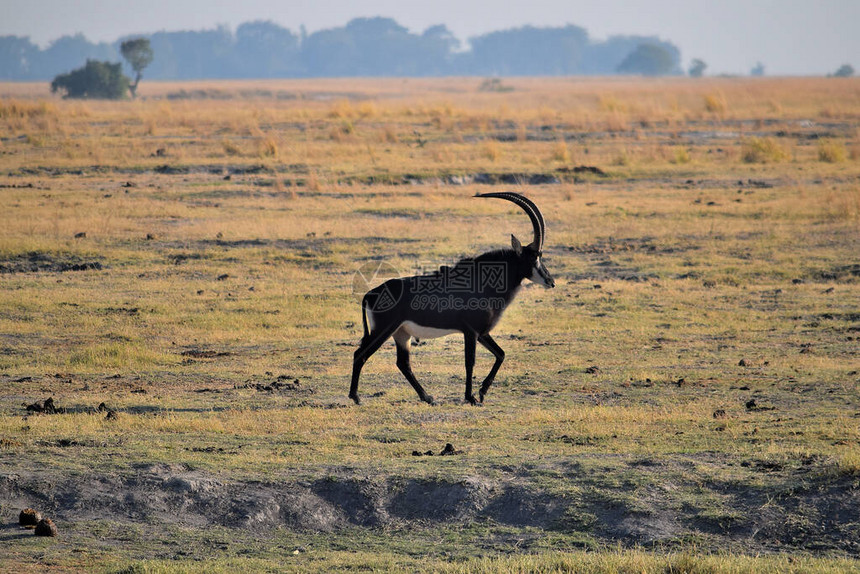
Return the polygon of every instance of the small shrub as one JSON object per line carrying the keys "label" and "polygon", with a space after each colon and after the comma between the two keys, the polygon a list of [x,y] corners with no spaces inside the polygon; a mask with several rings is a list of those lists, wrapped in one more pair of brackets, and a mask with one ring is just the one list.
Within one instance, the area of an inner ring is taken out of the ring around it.
{"label": "small shrub", "polygon": [[319,192],[322,188],[322,183],[316,171],[312,171],[309,172],[307,177],[305,181],[305,186],[309,191]]}
{"label": "small shrub", "polygon": [[600,110],[608,112],[618,112],[623,113],[627,111],[627,105],[620,101],[612,95],[607,95],[599,97],[599,106]]}
{"label": "small shrub", "polygon": [[241,149],[236,145],[232,142],[228,140],[222,140],[222,147],[226,155],[231,156],[241,156],[242,154]]}
{"label": "small shrub", "polygon": [[516,128],[516,140],[519,142],[524,142],[528,141],[527,127],[524,123],[519,123]]}
{"label": "small shrub", "polygon": [[503,84],[500,78],[490,78],[483,80],[479,86],[478,91],[485,92],[507,93],[513,91],[514,88]]}
{"label": "small shrub", "polygon": [[358,113],[361,118],[372,118],[377,116],[379,112],[375,103],[371,102],[362,102],[359,106]]}
{"label": "small shrub", "polygon": [[7,100],[0,100],[0,119],[27,119],[56,114],[56,108],[53,104],[44,101],[36,102],[29,102],[11,99]]}
{"label": "small shrub", "polygon": [[704,99],[704,105],[707,112],[718,114],[724,114],[727,106],[725,98],[721,92],[716,94],[707,94]]}
{"label": "small shrub", "polygon": [[331,118],[336,119],[351,118],[355,116],[355,111],[349,100],[338,100],[333,106],[328,115]]}
{"label": "small shrub", "polygon": [[691,157],[689,152],[686,148],[678,146],[674,148],[672,156],[669,161],[674,164],[685,164],[691,162]]}
{"label": "small shrub", "polygon": [[28,144],[38,148],[44,147],[46,144],[46,139],[42,136],[30,133],[25,135],[25,140]]}
{"label": "small shrub", "polygon": [[262,158],[278,158],[278,149],[276,141],[271,137],[259,139],[257,147],[258,156]]}
{"label": "small shrub", "polygon": [[558,140],[554,145],[552,153],[552,160],[564,163],[570,162],[570,152],[566,142],[562,140]]}
{"label": "small shrub", "polygon": [[746,163],[759,163],[778,162],[786,160],[789,156],[785,149],[772,137],[752,137],[743,142],[741,154],[742,161]]}
{"label": "small shrub", "polygon": [[497,141],[493,140],[486,140],[483,145],[481,151],[481,155],[487,159],[494,163],[501,158],[501,147]]}
{"label": "small shrub", "polygon": [[389,125],[385,125],[381,130],[377,132],[377,138],[380,142],[389,143],[398,143],[399,139],[396,130],[393,126]]}
{"label": "small shrub", "polygon": [[129,92],[130,80],[122,72],[122,64],[88,60],[85,66],[69,73],[56,76],[51,84],[51,92],[65,92],[64,98],[73,98],[125,99]]}
{"label": "small shrub", "polygon": [[632,159],[629,153],[626,148],[621,148],[618,152],[616,156],[612,159],[612,165],[619,166],[626,166],[630,165]]}
{"label": "small shrub", "polygon": [[848,155],[845,146],[840,142],[827,139],[819,140],[818,147],[818,160],[822,162],[831,163],[838,163],[844,161]]}
{"label": "small shrub", "polygon": [[333,126],[330,132],[330,139],[337,142],[342,143],[349,140],[351,136],[355,133],[355,128],[353,123],[348,120],[344,120],[338,126]]}

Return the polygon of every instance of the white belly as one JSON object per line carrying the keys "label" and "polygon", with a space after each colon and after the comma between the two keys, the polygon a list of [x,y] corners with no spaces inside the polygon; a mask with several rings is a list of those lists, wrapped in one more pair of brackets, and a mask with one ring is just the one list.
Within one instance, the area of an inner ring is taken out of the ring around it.
{"label": "white belly", "polygon": [[417,339],[431,339],[445,336],[459,332],[457,330],[433,328],[419,325],[411,321],[405,321],[400,327],[411,336]]}

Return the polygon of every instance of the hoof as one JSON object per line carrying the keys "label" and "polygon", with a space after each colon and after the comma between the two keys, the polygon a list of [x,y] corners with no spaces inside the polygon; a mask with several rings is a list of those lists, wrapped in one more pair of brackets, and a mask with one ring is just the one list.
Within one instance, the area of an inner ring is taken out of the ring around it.
{"label": "hoof", "polygon": [[424,395],[426,396],[421,397],[421,400],[429,404],[430,405],[434,405],[436,404],[432,396],[428,395]]}
{"label": "hoof", "polygon": [[479,403],[473,395],[470,395],[466,396],[466,401],[473,406],[477,406],[480,404]]}
{"label": "hoof", "polygon": [[349,398],[353,400],[354,401],[356,405],[360,405],[361,403],[359,396],[357,394],[355,395],[349,395]]}

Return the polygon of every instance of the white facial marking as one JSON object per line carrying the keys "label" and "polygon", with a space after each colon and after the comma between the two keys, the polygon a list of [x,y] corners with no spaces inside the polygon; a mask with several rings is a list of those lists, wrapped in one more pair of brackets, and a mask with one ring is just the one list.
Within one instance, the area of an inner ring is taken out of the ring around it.
{"label": "white facial marking", "polygon": [[540,260],[537,260],[535,265],[532,269],[532,273],[530,277],[530,280],[535,283],[546,287],[548,284],[544,278],[539,272],[538,267],[540,264]]}
{"label": "white facial marking", "polygon": [[403,329],[410,335],[415,338],[423,340],[426,339],[431,339],[445,336],[459,332],[457,330],[443,329],[422,326],[410,321],[405,321],[401,327]]}

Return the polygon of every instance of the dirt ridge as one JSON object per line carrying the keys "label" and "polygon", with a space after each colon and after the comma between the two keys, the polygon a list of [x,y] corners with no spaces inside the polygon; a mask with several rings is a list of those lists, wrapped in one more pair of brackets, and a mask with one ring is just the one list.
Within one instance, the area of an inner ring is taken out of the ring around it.
{"label": "dirt ridge", "polygon": [[22,474],[9,472],[0,474],[0,512],[7,523],[24,507],[34,507],[61,523],[103,520],[176,524],[188,527],[220,526],[257,531],[283,527],[299,531],[331,532],[354,527],[403,528],[488,521],[516,528],[536,527],[550,530],[584,532],[607,544],[638,545],[662,545],[693,537],[709,537],[715,548],[742,544],[752,549],[776,550],[785,545],[812,550],[828,550],[860,558],[860,481],[855,477],[811,477],[799,483],[787,477],[781,487],[755,488],[734,484],[699,484],[723,499],[723,516],[682,501],[683,484],[655,481],[644,495],[626,499],[620,487],[617,493],[589,486],[587,480],[580,480],[582,496],[551,492],[517,476],[450,478],[372,477],[341,473],[304,481],[231,480],[179,465],[144,465],[132,474],[84,474],[60,477],[45,473]]}

